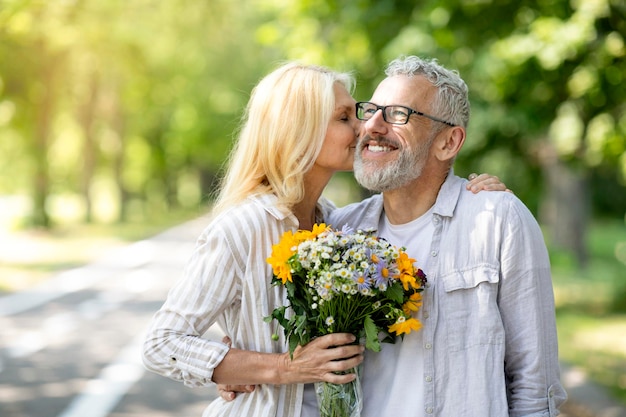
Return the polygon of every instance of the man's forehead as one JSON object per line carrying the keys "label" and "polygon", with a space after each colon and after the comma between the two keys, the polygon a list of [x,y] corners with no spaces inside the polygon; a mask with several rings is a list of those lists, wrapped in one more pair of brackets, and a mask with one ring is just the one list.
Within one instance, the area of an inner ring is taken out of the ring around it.
{"label": "man's forehead", "polygon": [[411,105],[432,99],[435,88],[427,79],[421,76],[415,76],[411,77],[403,76],[394,76],[386,78],[378,85],[372,98],[372,101],[380,105],[400,104],[401,105]]}

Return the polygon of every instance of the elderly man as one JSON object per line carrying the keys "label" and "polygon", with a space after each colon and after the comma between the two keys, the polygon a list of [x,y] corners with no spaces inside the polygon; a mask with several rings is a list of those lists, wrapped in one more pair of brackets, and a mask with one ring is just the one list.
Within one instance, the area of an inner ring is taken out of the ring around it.
{"label": "elderly man", "polygon": [[386,69],[386,77],[378,86],[370,101],[357,103],[357,117],[364,121],[355,157],[355,176],[361,185],[380,194],[333,212],[327,222],[337,227],[347,224],[356,228],[373,228],[391,243],[405,247],[427,274],[428,284],[423,294],[423,306],[419,314],[425,327],[393,345],[385,344],[381,353],[367,352],[363,366],[364,417],[377,416],[411,417],[432,416],[451,417],[556,416],[566,396],[559,379],[558,351],[549,258],[538,224],[523,203],[510,192],[491,192],[473,194],[466,189],[467,181],[454,175],[453,162],[465,142],[470,110],[466,85],[456,72],[445,69],[435,61],[411,56],[393,60]]}

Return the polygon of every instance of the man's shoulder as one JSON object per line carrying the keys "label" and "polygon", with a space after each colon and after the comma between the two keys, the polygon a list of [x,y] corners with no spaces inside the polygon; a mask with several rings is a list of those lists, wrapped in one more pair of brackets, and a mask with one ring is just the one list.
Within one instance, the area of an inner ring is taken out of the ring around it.
{"label": "man's shoulder", "polygon": [[[460,214],[466,219],[469,217],[478,217],[484,220],[489,217],[494,220],[498,218],[505,218],[509,221],[525,223],[529,221],[533,223],[537,221],[534,215],[522,200],[512,193],[503,191],[482,191],[476,194],[465,190],[462,191],[455,209],[456,215]],[[484,216],[485,213],[492,213],[493,216]]]}
{"label": "man's shoulder", "polygon": [[327,219],[327,223],[331,225],[335,228],[340,228],[347,225],[353,228],[368,228],[377,227],[380,214],[382,210],[382,195],[376,194],[359,202],[353,203],[336,209],[330,213]]}

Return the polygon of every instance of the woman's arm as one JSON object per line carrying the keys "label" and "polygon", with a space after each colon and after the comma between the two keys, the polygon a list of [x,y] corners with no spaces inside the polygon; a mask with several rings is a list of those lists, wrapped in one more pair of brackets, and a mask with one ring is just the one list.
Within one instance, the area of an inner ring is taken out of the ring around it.
{"label": "woman's arm", "polygon": [[219,384],[233,385],[280,384],[311,383],[322,381],[340,384],[351,382],[355,377],[354,373],[342,375],[335,373],[353,368],[362,362],[364,347],[360,345],[352,345],[356,338],[348,333],[336,333],[314,339],[304,347],[298,346],[295,350],[292,359],[289,353],[266,353],[254,352],[232,348],[213,372],[213,381]]}
{"label": "woman's arm", "polygon": [[[322,381],[343,383],[351,380],[353,376],[334,375],[333,371],[341,371],[352,368],[362,361],[362,349],[359,345],[342,346],[353,342],[355,336],[343,334],[317,339],[303,348],[296,349],[292,358],[281,350],[269,348],[270,330],[267,326],[267,349],[247,350],[232,348],[224,342],[206,339],[202,337],[216,321],[218,317],[234,307],[242,311],[242,325],[252,326],[250,314],[261,314],[256,310],[247,309],[242,304],[241,294],[245,275],[266,273],[265,256],[256,256],[264,261],[258,270],[242,270],[242,247],[246,247],[245,237],[240,239],[239,252],[234,252],[231,247],[233,241],[237,242],[239,237],[234,235],[251,228],[229,227],[223,221],[218,225],[214,222],[200,238],[193,255],[186,267],[183,278],[170,291],[164,304],[154,317],[144,343],[143,359],[146,368],[167,377],[184,382],[188,386],[206,386],[217,382],[225,384],[286,384]],[[263,279],[256,290],[261,298],[271,289],[263,287]]]}

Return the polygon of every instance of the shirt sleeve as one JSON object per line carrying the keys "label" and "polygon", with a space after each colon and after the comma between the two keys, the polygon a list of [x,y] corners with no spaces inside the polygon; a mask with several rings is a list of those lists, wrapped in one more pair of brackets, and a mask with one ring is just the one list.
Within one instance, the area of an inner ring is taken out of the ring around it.
{"label": "shirt sleeve", "polygon": [[506,335],[505,368],[510,417],[555,416],[559,414],[558,408],[566,400],[566,394],[560,382],[554,300],[549,259],[542,233],[535,219],[526,207],[516,198],[512,197],[504,227],[504,239],[501,256],[501,275],[499,297],[498,301]]}
{"label": "shirt sleeve", "polygon": [[228,346],[220,341],[207,340],[201,336],[216,322],[217,318],[226,308],[234,303],[240,293],[240,268],[224,234],[214,228],[209,232],[205,232],[198,241],[194,252],[186,267],[182,278],[170,291],[163,305],[153,318],[144,343],[143,360],[146,367],[154,372],[182,382],[189,387],[212,385],[213,371],[220,363],[229,350]]}

